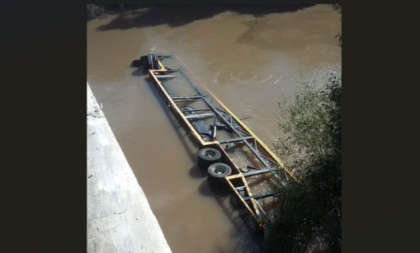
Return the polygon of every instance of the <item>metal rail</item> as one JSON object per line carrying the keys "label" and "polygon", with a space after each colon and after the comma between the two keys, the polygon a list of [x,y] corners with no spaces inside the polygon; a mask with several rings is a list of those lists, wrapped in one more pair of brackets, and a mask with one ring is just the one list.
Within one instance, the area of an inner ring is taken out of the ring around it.
{"label": "metal rail", "polygon": [[219,140],[217,141],[221,144],[234,142],[243,141],[250,139],[256,139],[252,136],[246,136],[248,137],[233,138],[231,139]]}
{"label": "metal rail", "polygon": [[[242,136],[240,132],[234,127],[232,126],[230,122],[223,117],[214,107],[213,105],[208,102],[206,98],[202,97],[202,98],[209,107],[213,109],[213,110],[225,123],[226,124],[240,137],[244,138],[246,136]],[[247,145],[247,146],[262,163],[266,168],[270,167],[266,160],[261,157],[259,153],[257,153],[251,145],[246,141],[243,142]],[[275,173],[274,175],[276,175]]]}
{"label": "metal rail", "polygon": [[251,199],[255,199],[255,200],[271,196],[281,193],[279,192],[265,192],[267,193],[258,194],[260,195],[255,195],[247,197],[243,197],[244,200],[246,201]]}
{"label": "metal rail", "polygon": [[252,171],[243,173],[244,176],[246,177],[262,174],[273,171],[273,170],[275,171],[276,170],[280,170],[280,168],[264,168],[256,171]]}

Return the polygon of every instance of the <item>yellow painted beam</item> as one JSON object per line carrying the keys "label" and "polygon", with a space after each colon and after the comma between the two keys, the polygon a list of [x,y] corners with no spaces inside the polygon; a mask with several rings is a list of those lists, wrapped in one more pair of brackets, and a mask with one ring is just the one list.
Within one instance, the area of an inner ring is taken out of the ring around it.
{"label": "yellow painted beam", "polygon": [[[295,181],[299,182],[299,181],[292,171],[288,169],[278,157],[256,136],[239,118],[230,111],[227,107],[214,93],[209,90],[206,86],[202,85],[202,86],[226,111],[231,114],[231,115],[248,133],[252,135],[263,148],[271,155],[273,159],[279,163],[285,170]],[[176,55],[176,56],[180,62],[184,65],[197,81],[198,83],[198,79],[194,75],[192,72],[180,58]]]}
{"label": "yellow painted beam", "polygon": [[[249,211],[257,222],[259,222],[259,220],[256,216],[254,212],[252,210],[248,205],[246,202],[238,192],[239,191],[234,190],[234,191],[238,197]],[[232,183],[226,178],[226,180],[232,188],[233,189],[235,189]]]}

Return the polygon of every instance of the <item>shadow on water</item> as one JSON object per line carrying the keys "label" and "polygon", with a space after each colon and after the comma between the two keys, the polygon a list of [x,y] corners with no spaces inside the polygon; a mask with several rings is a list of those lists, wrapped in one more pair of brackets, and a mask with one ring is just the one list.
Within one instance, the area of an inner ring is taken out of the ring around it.
{"label": "shadow on water", "polygon": [[292,12],[306,8],[315,5],[313,4],[281,4],[277,5],[265,4],[255,4],[237,5],[233,4],[215,5],[208,5],[204,6],[199,4],[194,5],[188,4],[183,5],[175,4],[162,4],[158,5],[153,5],[148,8],[130,12],[122,12],[108,24],[102,25],[97,28],[98,31],[104,31],[117,29],[122,30],[134,28],[140,28],[165,24],[171,27],[175,27],[185,25],[194,21],[204,19],[210,18],[222,12],[231,11],[241,15],[245,14],[252,15],[255,17],[261,17],[273,13],[277,13]]}
{"label": "shadow on water", "polygon": [[254,233],[255,229],[251,224],[253,224],[253,219],[243,206],[241,207],[234,207],[230,201],[225,201],[232,197],[227,187],[224,191],[220,191],[209,186],[208,181],[204,179],[199,188],[199,193],[207,197],[213,197],[232,225],[233,227],[229,236],[229,241],[233,243],[231,245],[228,249],[220,245],[215,245],[211,252],[223,252],[227,253],[234,252],[261,252],[261,238]]}
{"label": "shadow on water", "polygon": [[[197,150],[192,150],[190,145],[186,138],[190,138],[190,142],[194,143],[193,138],[190,134],[183,133],[183,127],[179,121],[172,113],[154,85],[151,80],[147,77],[146,76],[146,81],[154,96],[155,96],[166,115],[182,143],[190,158],[192,162],[196,163],[197,161],[198,147],[194,144],[193,146],[197,147]],[[137,75],[138,74],[137,70],[132,73],[133,75]],[[138,71],[143,71],[142,69],[138,69]],[[143,72],[143,75],[146,75],[146,72]]]}
{"label": "shadow on water", "polygon": [[191,168],[189,171],[189,175],[193,178],[205,178],[207,175],[207,171],[203,169],[199,168],[198,164],[196,162]]}
{"label": "shadow on water", "polygon": [[138,68],[132,72],[132,76],[141,77],[145,76],[146,73],[145,72],[143,69]]}
{"label": "shadow on water", "polygon": [[205,179],[200,185],[198,190],[201,195],[209,197],[209,196],[213,196],[213,195],[208,184],[207,179]]}

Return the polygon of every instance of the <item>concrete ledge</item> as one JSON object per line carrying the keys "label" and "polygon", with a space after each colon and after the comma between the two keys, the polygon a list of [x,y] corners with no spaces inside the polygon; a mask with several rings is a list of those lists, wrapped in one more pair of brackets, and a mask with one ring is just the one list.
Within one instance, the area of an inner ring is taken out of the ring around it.
{"label": "concrete ledge", "polygon": [[150,208],[149,204],[110,127],[88,84],[87,85],[87,121],[88,125],[87,136],[88,153],[87,172],[87,252],[148,252],[171,252],[156,218]]}

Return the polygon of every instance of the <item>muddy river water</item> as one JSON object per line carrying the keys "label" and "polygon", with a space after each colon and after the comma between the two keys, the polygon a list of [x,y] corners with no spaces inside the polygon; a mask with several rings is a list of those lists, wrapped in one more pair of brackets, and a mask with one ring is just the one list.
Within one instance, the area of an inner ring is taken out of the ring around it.
{"label": "muddy river water", "polygon": [[329,5],[298,6],[294,7],[250,6],[180,6],[152,7],[130,12],[109,15],[105,18],[92,20],[87,23],[87,79],[98,102],[103,104],[103,110],[116,137],[143,190],[173,252],[261,252],[251,233],[228,200],[215,197],[209,189],[206,178],[200,173],[195,164],[198,149],[172,115],[153,85],[145,80],[143,72],[130,67],[131,60],[149,52],[178,55],[194,74],[196,80],[209,89],[240,118],[247,118],[243,122],[271,148],[272,142],[279,134],[276,123],[277,104],[282,94],[292,94],[294,90],[293,79],[298,78],[300,73],[307,74],[313,69],[321,69],[332,64],[341,64],[341,49],[335,36],[341,29],[340,15]]}

